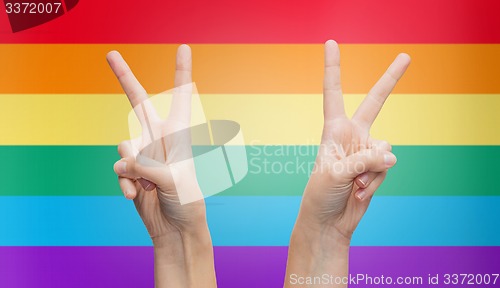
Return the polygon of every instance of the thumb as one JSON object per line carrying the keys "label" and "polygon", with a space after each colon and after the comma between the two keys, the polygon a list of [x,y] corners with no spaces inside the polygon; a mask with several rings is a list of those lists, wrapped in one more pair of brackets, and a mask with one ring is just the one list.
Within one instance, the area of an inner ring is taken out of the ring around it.
{"label": "thumb", "polygon": [[148,191],[153,189],[157,186],[161,186],[161,185],[166,179],[165,175],[169,175],[167,167],[149,158],[141,156],[137,156],[137,158],[131,157],[122,158],[114,164],[114,171],[118,176],[133,179],[138,179],[138,181],[144,189]]}
{"label": "thumb", "polygon": [[388,151],[383,151],[376,149],[365,149],[351,155],[343,159],[345,169],[344,170],[344,177],[351,179],[355,178],[359,175],[370,171],[373,172],[383,172],[390,168],[394,166],[397,160],[394,154]]}

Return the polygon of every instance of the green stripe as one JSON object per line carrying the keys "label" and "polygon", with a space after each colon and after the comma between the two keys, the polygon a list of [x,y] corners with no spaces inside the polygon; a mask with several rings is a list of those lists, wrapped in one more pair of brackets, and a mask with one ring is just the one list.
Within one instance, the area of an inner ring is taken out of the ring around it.
{"label": "green stripe", "polygon": [[[90,196],[103,195],[121,195],[113,168],[113,164],[119,157],[114,146],[0,146],[1,165],[0,172],[4,179],[0,195],[23,196],[37,195],[41,196],[86,195]],[[480,195],[500,195],[500,189],[495,188],[494,181],[500,173],[500,146],[395,146],[392,151],[398,156],[398,163],[390,172],[386,181],[376,195],[426,196],[430,195],[451,196]],[[308,179],[309,166],[314,160],[317,146],[247,146],[249,169],[248,175],[237,185],[217,195],[226,196],[264,196],[268,195],[285,196],[301,195]]]}

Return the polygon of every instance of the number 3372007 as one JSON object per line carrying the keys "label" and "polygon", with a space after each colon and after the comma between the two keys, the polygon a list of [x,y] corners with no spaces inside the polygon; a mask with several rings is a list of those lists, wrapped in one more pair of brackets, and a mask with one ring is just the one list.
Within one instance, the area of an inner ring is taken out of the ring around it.
{"label": "number 3372007", "polygon": [[444,274],[444,280],[443,284],[448,285],[448,284],[455,285],[459,284],[462,285],[466,284],[469,285],[487,285],[491,284],[495,285],[500,274],[474,274],[465,273],[461,274]]}
{"label": "number 3372007", "polygon": [[62,3],[34,3],[24,2],[22,3],[5,3],[6,8],[6,12],[9,14],[13,13],[16,14],[40,14],[45,13],[49,14],[53,13],[56,14],[60,11]]}

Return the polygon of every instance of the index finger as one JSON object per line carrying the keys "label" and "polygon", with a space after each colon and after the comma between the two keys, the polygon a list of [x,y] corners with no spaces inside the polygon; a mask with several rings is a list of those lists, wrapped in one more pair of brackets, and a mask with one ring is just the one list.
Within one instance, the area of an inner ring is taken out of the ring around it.
{"label": "index finger", "polygon": [[191,49],[188,45],[184,44],[178,47],[176,59],[176,67],[174,83],[175,87],[173,91],[171,106],[168,118],[182,124],[189,125],[191,120],[191,102],[193,90],[192,77],[192,62]]}
{"label": "index finger", "polygon": [[127,64],[119,52],[115,51],[112,51],[107,54],[106,58],[113,72],[114,73],[128,98],[130,103],[134,110],[142,125],[149,122],[149,118],[155,117],[155,112],[148,100],[148,94],[136,78]]}
{"label": "index finger", "polygon": [[390,94],[400,78],[403,76],[410,63],[410,56],[404,53],[400,53],[396,58],[383,75],[372,88],[361,104],[358,108],[353,117],[353,121],[357,122],[361,126],[367,130],[369,130],[383,106],[387,98]]}
{"label": "index finger", "polygon": [[325,121],[333,119],[333,118],[345,115],[343,98],[340,77],[340,53],[338,45],[334,40],[328,40],[325,44],[324,72],[323,95],[323,103],[324,117]]}

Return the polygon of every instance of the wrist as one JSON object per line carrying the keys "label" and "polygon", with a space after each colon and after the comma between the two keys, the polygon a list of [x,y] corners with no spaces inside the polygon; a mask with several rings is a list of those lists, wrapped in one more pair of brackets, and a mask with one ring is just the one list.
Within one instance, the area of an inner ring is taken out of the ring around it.
{"label": "wrist", "polygon": [[159,251],[164,250],[172,249],[174,248],[178,250],[182,248],[182,250],[200,250],[208,248],[212,248],[212,243],[207,223],[205,222],[202,224],[192,226],[196,227],[190,227],[187,229],[176,229],[163,234],[158,236],[152,237],[154,249]]}
{"label": "wrist", "polygon": [[156,287],[215,287],[215,274],[212,243],[207,226],[205,231],[199,230],[179,231],[153,238],[155,265],[155,277]]}
{"label": "wrist", "polygon": [[309,252],[314,253],[311,255],[322,255],[326,257],[333,253],[337,254],[341,252],[348,252],[351,241],[351,237],[340,231],[332,224],[322,224],[315,221],[311,221],[300,215],[297,219],[296,223],[292,232],[291,241],[290,245],[308,246]]}
{"label": "wrist", "polygon": [[[285,281],[285,287],[294,287],[293,279],[299,277],[322,277],[322,275],[328,275],[336,277],[343,277],[347,276],[348,270],[348,261],[349,255],[350,239],[339,233],[336,229],[326,225],[320,226],[308,223],[299,217],[293,230],[289,247],[287,269]],[[345,287],[345,285],[340,285],[328,286],[326,287]]]}

